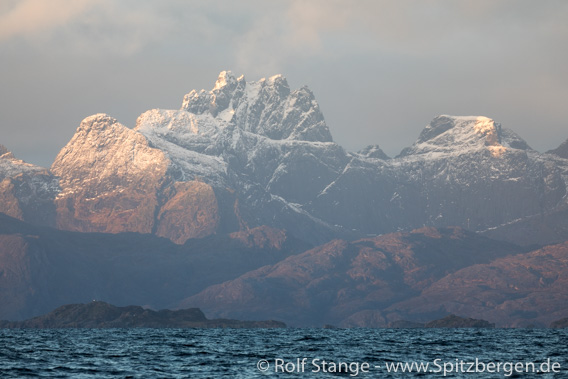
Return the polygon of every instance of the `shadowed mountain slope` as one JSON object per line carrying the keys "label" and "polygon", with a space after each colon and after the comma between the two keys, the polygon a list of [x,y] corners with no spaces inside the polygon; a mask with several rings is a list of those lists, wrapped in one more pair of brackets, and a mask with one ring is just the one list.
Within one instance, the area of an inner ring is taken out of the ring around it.
{"label": "shadowed mountain slope", "polygon": [[63,304],[88,302],[94,300],[102,300],[119,305],[135,304],[149,306],[157,309],[167,307],[211,285],[231,279],[263,265],[276,263],[290,255],[305,250],[307,245],[288,236],[285,232],[266,227],[254,229],[233,236],[223,235],[191,240],[183,245],[174,244],[167,239],[154,236],[131,233],[108,234],[67,232],[33,226],[0,214],[0,319],[19,320],[42,314]]}
{"label": "shadowed mountain slope", "polygon": [[416,297],[442,278],[461,269],[477,264],[488,263],[497,258],[522,253],[522,249],[517,246],[484,238],[459,228],[438,229],[424,228],[408,233],[397,233],[350,242],[336,240],[298,255],[292,256],[274,265],[265,266],[231,281],[212,286],[199,294],[191,297],[180,303],[182,307],[193,304],[218,317],[272,318],[277,315],[291,325],[317,325],[330,324],[348,326],[384,326],[395,319],[385,309],[404,300]]}

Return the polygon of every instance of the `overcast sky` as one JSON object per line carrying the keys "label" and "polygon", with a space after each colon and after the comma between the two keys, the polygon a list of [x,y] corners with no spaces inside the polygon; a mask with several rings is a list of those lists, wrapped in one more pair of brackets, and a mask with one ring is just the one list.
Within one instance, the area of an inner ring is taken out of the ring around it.
{"label": "overcast sky", "polygon": [[48,167],[59,150],[69,141],[83,117],[100,112],[109,114],[131,128],[142,111],[154,108],[179,109],[184,94],[193,89],[211,89],[220,71],[228,69],[250,81],[282,73],[293,89],[307,84],[316,96],[335,141],[351,152],[370,144],[378,144],[392,157],[414,142],[423,127],[439,114],[488,116],[520,134],[533,148],[543,151],[557,147],[568,135],[568,1],[482,0],[463,1],[447,0],[269,1],[101,0],[1,0],[0,9],[0,142],[21,159]]}

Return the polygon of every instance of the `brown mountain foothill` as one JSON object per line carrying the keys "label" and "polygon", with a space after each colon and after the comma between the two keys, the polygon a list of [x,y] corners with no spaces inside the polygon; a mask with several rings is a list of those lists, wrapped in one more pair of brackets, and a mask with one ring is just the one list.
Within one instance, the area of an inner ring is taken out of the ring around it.
{"label": "brown mountain foothill", "polygon": [[313,325],[332,324],[346,327],[359,326],[385,327],[391,320],[403,318],[396,311],[384,312],[402,301],[415,298],[447,275],[476,264],[486,264],[498,257],[521,254],[524,250],[518,246],[485,238],[459,228],[434,229],[424,228],[408,233],[397,233],[351,242],[336,240],[297,255],[291,256],[273,266],[265,266],[231,281],[212,286],[180,303],[182,307],[192,303],[219,317],[237,317],[255,315],[264,318],[279,314],[290,325]]}

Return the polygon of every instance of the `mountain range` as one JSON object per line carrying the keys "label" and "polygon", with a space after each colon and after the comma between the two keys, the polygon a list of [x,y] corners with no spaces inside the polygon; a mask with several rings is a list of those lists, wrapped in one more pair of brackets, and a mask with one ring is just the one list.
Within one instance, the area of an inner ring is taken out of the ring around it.
{"label": "mountain range", "polygon": [[[279,314],[290,325],[340,324],[350,326],[382,326],[402,318],[421,322],[452,313],[486,319],[499,325],[545,324],[566,314],[561,286],[566,268],[564,242],[568,240],[568,141],[546,153],[535,152],[521,137],[488,117],[440,115],[429,122],[413,144],[391,159],[376,144],[350,153],[334,142],[313,94],[306,86],[293,91],[281,74],[251,83],[224,70],[219,76],[212,91],[189,91],[178,110],[153,109],[142,114],[131,129],[104,113],[86,117],[48,170],[16,159],[5,147],[0,148],[0,213],[0,236],[2,301],[0,318],[22,319],[44,313],[59,305],[100,299],[119,305],[198,306],[215,317],[278,319]],[[530,297],[540,288],[561,305],[548,307],[548,316],[536,308],[546,306]],[[533,282],[514,267],[532,267]],[[497,270],[507,277],[506,286],[491,275]],[[472,300],[472,293],[485,295],[480,304]],[[522,296],[509,290],[523,287]],[[558,243],[552,251],[539,248]],[[509,308],[496,311],[506,301]]]}

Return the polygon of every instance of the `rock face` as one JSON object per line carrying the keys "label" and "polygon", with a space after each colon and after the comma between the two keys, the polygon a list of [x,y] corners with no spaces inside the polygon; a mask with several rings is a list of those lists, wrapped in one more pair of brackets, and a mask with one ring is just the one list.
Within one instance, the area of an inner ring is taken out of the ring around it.
{"label": "rock face", "polygon": [[171,239],[174,243],[184,243],[187,239],[204,237],[215,233],[219,224],[219,213],[217,199],[211,186],[202,182],[196,181],[189,182],[177,182],[169,189],[174,192],[168,196],[169,200],[161,206],[156,220],[157,224],[155,234]]}
{"label": "rock face", "polygon": [[0,145],[0,212],[21,220],[25,220],[38,225],[44,225],[55,226],[55,214],[54,199],[59,191],[59,187],[57,179],[46,169],[41,167],[26,163],[18,159],[2,145]]}
{"label": "rock face", "polygon": [[52,166],[52,172],[59,177],[62,190],[56,198],[58,228],[87,232],[125,232],[154,233],[168,238],[177,243],[184,243],[187,239],[210,235],[217,230],[219,219],[217,199],[211,186],[197,180],[176,182],[172,176],[173,166],[165,151],[151,147],[150,143],[143,135],[125,127],[109,116],[98,114],[85,119],[70,142],[61,150]]}
{"label": "rock face", "polygon": [[62,306],[45,315],[19,322],[0,321],[0,328],[128,328],[284,328],[286,324],[276,321],[243,321],[224,319],[208,320],[199,308],[191,308],[177,311],[165,310],[156,311],[136,306],[118,307],[99,301],[95,301],[85,304],[73,304]]}
{"label": "rock face", "polygon": [[313,93],[306,87],[291,92],[286,79],[279,74],[256,82],[246,82],[244,76],[237,78],[229,71],[223,71],[219,76],[212,91],[208,92],[203,91],[199,92],[192,91],[184,97],[181,109],[196,115],[209,115],[215,118],[235,123],[238,128],[244,131],[267,137],[274,140],[298,140],[318,142],[332,142],[332,137],[316,102]]}
{"label": "rock face", "polygon": [[59,177],[62,190],[57,199],[58,227],[62,229],[89,232],[112,232],[131,231],[150,234],[154,226],[154,216],[158,201],[158,192],[164,184],[168,163],[165,154],[159,150],[151,148],[145,138],[122,125],[108,115],[98,114],[84,119],[69,143],[60,151],[51,168],[52,172]]}

